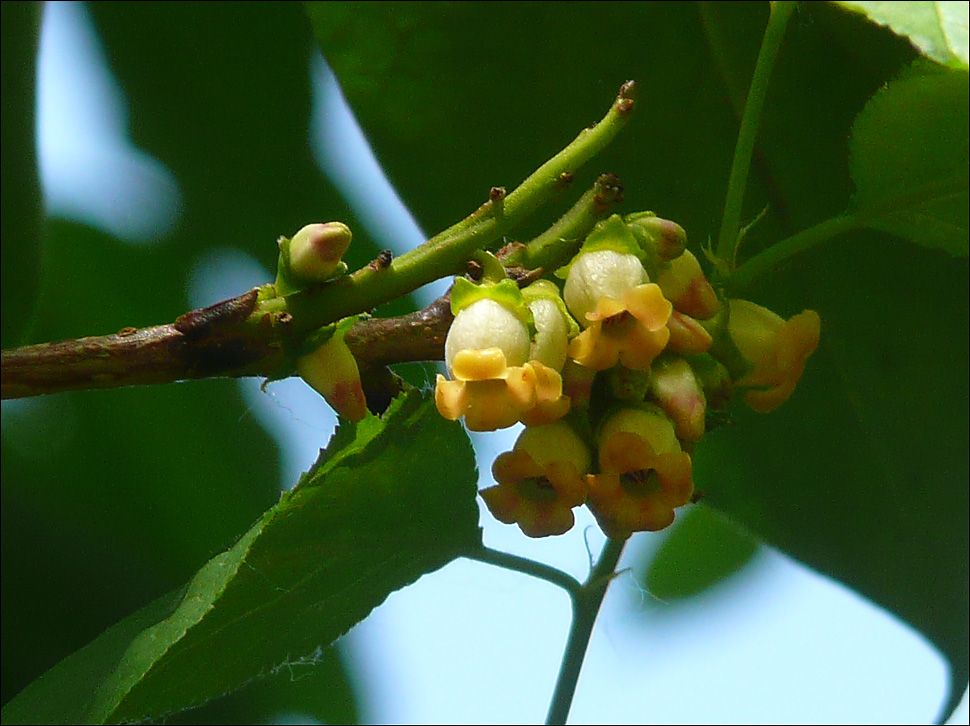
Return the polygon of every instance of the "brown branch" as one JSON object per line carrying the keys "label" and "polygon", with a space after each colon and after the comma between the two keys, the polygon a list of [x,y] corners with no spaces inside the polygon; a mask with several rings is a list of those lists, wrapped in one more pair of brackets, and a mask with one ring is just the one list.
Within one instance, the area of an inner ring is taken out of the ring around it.
{"label": "brown branch", "polygon": [[[127,328],[115,334],[27,346],[2,352],[0,363],[0,392],[5,400],[73,390],[100,389],[219,377],[263,377],[269,379],[294,375],[292,359],[307,334],[306,323],[298,324],[271,286],[265,286],[205,308],[190,311],[169,324],[140,329]],[[345,340],[358,361],[367,398],[379,402],[398,386],[385,367],[397,363],[444,359],[444,343],[452,318],[448,293],[424,309],[395,318],[361,318],[346,333]],[[601,175],[594,186],[548,231],[528,244],[512,243],[498,252],[510,276],[523,287],[543,275],[543,264],[558,264],[557,257],[548,250],[576,243],[622,198],[622,189],[613,175]],[[368,268],[377,271],[387,269],[389,254],[384,253]],[[483,272],[477,262],[467,262],[468,275],[476,280]],[[527,267],[518,266],[528,257]]]}
{"label": "brown branch", "polygon": [[[256,306],[256,289],[235,298],[181,316],[174,323],[139,329],[125,329],[115,334],[27,346],[2,352],[0,383],[3,400],[66,391],[164,383],[214,377],[276,377],[291,374],[285,349],[288,321],[285,312],[274,317],[267,313],[256,325],[248,317]],[[394,363],[441,359],[447,330],[452,318],[447,295],[420,311],[394,318],[359,320],[345,336],[349,346],[364,368],[375,369]]]}

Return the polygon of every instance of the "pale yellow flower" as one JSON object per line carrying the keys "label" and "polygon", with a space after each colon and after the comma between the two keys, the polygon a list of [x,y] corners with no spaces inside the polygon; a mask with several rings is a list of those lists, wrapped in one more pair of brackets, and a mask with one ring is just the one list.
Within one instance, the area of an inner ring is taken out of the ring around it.
{"label": "pale yellow flower", "polygon": [[587,476],[589,490],[588,505],[604,532],[610,537],[623,538],[636,531],[657,531],[670,525],[674,520],[674,509],[690,502],[693,492],[691,456],[681,450],[672,423],[658,410],[626,409],[612,416],[603,427],[599,441],[599,457],[600,473]]}
{"label": "pale yellow flower", "polygon": [[568,425],[558,422],[542,426],[529,427],[521,434],[512,451],[500,455],[493,464],[492,473],[498,484],[480,492],[486,505],[495,518],[506,524],[516,524],[529,537],[541,537],[565,533],[575,522],[572,509],[584,503],[587,490],[584,476],[589,469],[590,455],[589,450]]}
{"label": "pale yellow flower", "polygon": [[452,365],[452,381],[441,375],[437,376],[435,397],[438,410],[445,419],[456,420],[464,417],[466,426],[472,431],[490,431],[511,426],[536,405],[537,401],[535,369],[530,365],[508,366],[504,352],[498,346],[479,350],[461,350],[454,354]]}
{"label": "pale yellow flower", "polygon": [[613,367],[618,362],[633,370],[646,370],[658,354],[664,350],[670,337],[670,331],[667,326],[672,310],[670,302],[665,299],[658,285],[647,283],[628,288],[620,298],[599,297],[594,311],[586,314],[587,329],[571,341],[568,351],[569,356],[579,364],[595,370],[603,370]]}
{"label": "pale yellow flower", "polygon": [[733,343],[752,367],[735,381],[738,386],[751,389],[745,393],[745,402],[756,411],[766,414],[776,409],[791,396],[804,370],[807,359],[817,348],[820,335],[820,319],[816,311],[806,310],[786,321],[770,310],[747,300],[731,300],[728,331]]}

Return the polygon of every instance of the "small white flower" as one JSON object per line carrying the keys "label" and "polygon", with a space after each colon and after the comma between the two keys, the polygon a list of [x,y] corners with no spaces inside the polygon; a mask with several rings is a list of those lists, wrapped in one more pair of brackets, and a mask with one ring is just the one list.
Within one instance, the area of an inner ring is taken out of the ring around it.
{"label": "small white flower", "polygon": [[567,356],[568,338],[568,327],[559,306],[554,301],[547,299],[537,299],[529,304],[529,308],[532,313],[536,329],[536,334],[532,343],[528,360],[537,361],[557,371],[561,370]]}
{"label": "small white flower", "polygon": [[455,357],[461,350],[481,350],[498,347],[503,353],[508,366],[521,366],[529,359],[530,349],[530,339],[529,332],[525,324],[502,304],[487,298],[483,298],[460,310],[450,328],[445,343],[445,362],[450,375],[452,371]]}
{"label": "small white flower", "polygon": [[621,300],[627,291],[639,285],[650,282],[647,273],[636,255],[601,249],[580,254],[572,263],[564,286],[563,297],[568,308],[581,326],[586,327],[591,323],[586,314],[596,311],[598,301],[602,298]]}

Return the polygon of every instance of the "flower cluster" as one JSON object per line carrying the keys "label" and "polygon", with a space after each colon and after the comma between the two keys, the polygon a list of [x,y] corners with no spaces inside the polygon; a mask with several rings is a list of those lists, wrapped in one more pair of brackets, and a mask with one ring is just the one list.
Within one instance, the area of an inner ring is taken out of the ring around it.
{"label": "flower cluster", "polygon": [[673,522],[676,510],[694,498],[691,453],[709,427],[707,411],[727,408],[738,392],[754,411],[771,412],[791,396],[819,339],[820,320],[813,310],[786,320],[751,301],[726,299],[718,294],[705,275],[697,258],[686,249],[686,234],[680,226],[649,213],[609,217],[594,228],[570,263],[556,272],[557,282],[542,280],[522,289],[509,278],[477,284],[458,278],[450,298],[455,318],[447,337],[445,354],[448,377],[437,376],[436,401],[439,413],[476,431],[496,430],[521,422],[527,425],[512,450],[496,458],[492,471],[496,484],[480,492],[492,515],[534,537],[565,533],[574,525],[573,508],[586,505],[610,537],[663,529]]}

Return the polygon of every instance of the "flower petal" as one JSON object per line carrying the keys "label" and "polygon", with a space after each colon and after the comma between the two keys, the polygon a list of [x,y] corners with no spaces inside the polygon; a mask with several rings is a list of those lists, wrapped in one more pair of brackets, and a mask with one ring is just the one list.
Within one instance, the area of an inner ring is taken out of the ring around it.
{"label": "flower petal", "polygon": [[455,379],[467,381],[477,381],[500,378],[508,368],[505,355],[501,348],[496,347],[481,349],[467,349],[459,351],[455,354],[452,366],[452,374]]}

